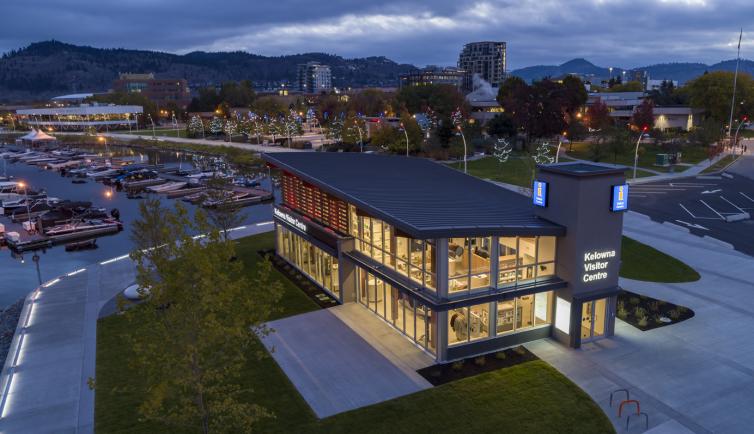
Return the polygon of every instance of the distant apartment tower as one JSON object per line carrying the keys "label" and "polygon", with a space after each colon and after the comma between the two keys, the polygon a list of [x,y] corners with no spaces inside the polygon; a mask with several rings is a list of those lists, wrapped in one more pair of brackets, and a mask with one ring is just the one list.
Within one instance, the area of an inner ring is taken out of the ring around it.
{"label": "distant apartment tower", "polygon": [[459,57],[458,67],[466,72],[463,86],[465,90],[471,90],[473,85],[473,76],[477,74],[494,87],[498,87],[505,78],[506,64],[506,42],[502,42],[485,41],[483,42],[473,42],[465,45]]}
{"label": "distant apartment tower", "polygon": [[400,87],[418,86],[432,84],[442,84],[455,86],[460,89],[463,85],[465,76],[465,72],[458,68],[441,68],[437,66],[430,65],[423,69],[413,71],[406,73],[400,75]]}
{"label": "distant apartment tower", "polygon": [[306,93],[314,93],[327,92],[332,89],[332,76],[330,67],[316,62],[308,62],[307,64],[298,64],[297,75],[297,90]]}
{"label": "distant apartment tower", "polygon": [[117,92],[140,93],[145,96],[159,107],[168,107],[171,103],[181,109],[185,109],[191,100],[190,91],[186,79],[170,79],[166,78],[162,79],[155,78],[154,73],[131,74],[133,73],[121,73],[118,78],[113,83],[113,90]]}

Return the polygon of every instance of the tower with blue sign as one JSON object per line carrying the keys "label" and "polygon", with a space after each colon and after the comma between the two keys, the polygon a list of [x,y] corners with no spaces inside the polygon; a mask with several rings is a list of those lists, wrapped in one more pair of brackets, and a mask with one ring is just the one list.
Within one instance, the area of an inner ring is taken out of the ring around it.
{"label": "tower with blue sign", "polygon": [[565,344],[575,347],[592,340],[612,335],[614,328],[616,296],[620,289],[618,285],[623,221],[623,212],[629,208],[629,190],[623,170],[595,163],[570,162],[539,166],[533,187],[532,200],[535,212],[540,217],[566,227],[566,236],[558,237],[556,275],[567,282],[567,287],[556,291],[555,316],[553,336]]}

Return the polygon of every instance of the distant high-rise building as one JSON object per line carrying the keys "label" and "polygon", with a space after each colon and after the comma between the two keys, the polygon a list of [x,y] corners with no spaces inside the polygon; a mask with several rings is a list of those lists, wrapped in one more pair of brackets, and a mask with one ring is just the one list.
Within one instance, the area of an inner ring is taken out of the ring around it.
{"label": "distant high-rise building", "polygon": [[309,62],[305,64],[299,64],[297,70],[297,90],[306,93],[319,93],[323,91],[330,91],[332,88],[332,76],[330,67],[316,62]]}
{"label": "distant high-rise building", "polygon": [[506,65],[506,42],[502,42],[485,41],[483,42],[473,42],[465,45],[459,57],[458,67],[466,72],[466,76],[464,82],[464,89],[471,90],[473,85],[472,78],[476,74],[489,83],[494,87],[498,87],[505,77]]}
{"label": "distant high-rise building", "polygon": [[406,73],[400,75],[400,87],[427,85],[428,84],[441,84],[452,85],[458,88],[462,86],[465,75],[463,70],[456,68],[442,68],[435,66],[427,66],[426,68]]}

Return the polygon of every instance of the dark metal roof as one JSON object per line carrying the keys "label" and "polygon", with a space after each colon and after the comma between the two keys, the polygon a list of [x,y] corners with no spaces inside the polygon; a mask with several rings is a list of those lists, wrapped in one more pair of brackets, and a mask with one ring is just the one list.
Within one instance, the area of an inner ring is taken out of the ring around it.
{"label": "dark metal roof", "polygon": [[567,162],[565,163],[561,163],[537,166],[541,170],[539,171],[556,173],[580,177],[581,176],[612,175],[624,174],[627,169],[622,167],[611,166],[595,163],[571,162]]}
{"label": "dark metal roof", "polygon": [[265,153],[261,156],[272,165],[297,176],[331,194],[353,204],[363,211],[387,222],[416,238],[424,239],[457,236],[519,235],[564,235],[565,228],[535,216],[531,199],[435,162],[420,158],[371,154],[314,152],[298,153]]}

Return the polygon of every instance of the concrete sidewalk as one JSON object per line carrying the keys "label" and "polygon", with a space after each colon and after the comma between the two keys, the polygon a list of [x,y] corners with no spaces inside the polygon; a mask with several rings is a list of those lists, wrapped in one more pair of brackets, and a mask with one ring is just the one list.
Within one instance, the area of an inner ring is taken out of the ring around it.
{"label": "concrete sidewalk", "polygon": [[[126,255],[77,270],[46,283],[27,296],[0,380],[0,433],[58,433],[65,432],[90,433],[94,431],[94,392],[88,386],[88,380],[95,377],[97,320],[102,307],[135,280],[135,265]],[[243,227],[230,233],[233,239],[273,230],[271,221]]]}
{"label": "concrete sidewalk", "polygon": [[[430,383],[416,373],[416,369],[431,365],[434,360],[365,308],[355,303],[350,303],[328,309],[314,311],[274,321],[268,324],[275,331],[263,339],[275,360],[317,416],[321,418],[384,401],[430,388]],[[352,328],[347,322],[359,324],[357,329]],[[363,331],[373,336],[365,339]],[[385,339],[374,341],[371,337],[381,337]]]}
{"label": "concrete sidewalk", "polygon": [[[608,406],[609,391],[628,387],[632,398],[640,399],[642,411],[649,413],[652,432],[697,432],[751,433],[754,422],[754,336],[751,332],[754,327],[754,258],[726,247],[715,241],[668,228],[640,215],[628,213],[624,225],[624,234],[677,258],[696,269],[703,276],[699,281],[680,284],[664,284],[621,279],[621,286],[628,290],[689,307],[695,312],[695,317],[678,324],[643,332],[621,321],[616,321],[616,337],[585,345],[581,350],[572,350],[545,340],[526,345],[536,354],[550,363],[577,383],[606,411],[620,433],[625,432],[625,419],[616,418],[617,408]],[[642,432],[643,424],[633,420],[630,432]]]}

